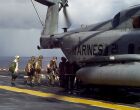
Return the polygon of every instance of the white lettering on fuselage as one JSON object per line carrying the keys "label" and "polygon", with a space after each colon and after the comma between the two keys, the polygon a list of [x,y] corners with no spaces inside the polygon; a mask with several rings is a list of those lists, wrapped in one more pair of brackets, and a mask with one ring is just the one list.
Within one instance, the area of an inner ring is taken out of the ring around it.
{"label": "white lettering on fuselage", "polygon": [[77,55],[75,56],[80,55],[85,56],[86,55],[91,56],[95,56],[108,55],[109,51],[108,53],[109,49],[110,46],[110,53],[113,54],[117,54],[118,52],[118,45],[116,44],[112,44],[109,46],[108,46],[104,44],[86,44],[78,46],[71,51],[71,55]]}

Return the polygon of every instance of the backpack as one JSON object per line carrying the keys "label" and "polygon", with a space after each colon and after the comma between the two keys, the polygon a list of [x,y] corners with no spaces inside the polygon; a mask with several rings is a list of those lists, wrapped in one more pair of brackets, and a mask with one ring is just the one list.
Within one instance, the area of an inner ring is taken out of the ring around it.
{"label": "backpack", "polygon": [[16,66],[16,62],[12,62],[9,67],[9,71],[12,73],[14,73]]}
{"label": "backpack", "polygon": [[39,61],[38,60],[35,64],[35,69],[41,69],[41,66]]}
{"label": "backpack", "polygon": [[26,68],[25,66],[25,70],[28,74],[28,72],[31,72],[32,66],[32,64],[31,63],[27,63]]}

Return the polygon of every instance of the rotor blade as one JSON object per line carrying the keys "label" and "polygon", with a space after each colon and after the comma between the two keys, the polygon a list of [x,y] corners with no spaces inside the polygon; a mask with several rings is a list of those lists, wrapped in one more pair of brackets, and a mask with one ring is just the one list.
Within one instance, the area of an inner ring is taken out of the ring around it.
{"label": "rotor blade", "polygon": [[68,5],[68,0],[61,0],[59,10],[60,11],[63,7],[67,7]]}
{"label": "rotor blade", "polygon": [[55,4],[56,3],[49,0],[34,0],[42,4],[47,6],[51,6]]}
{"label": "rotor blade", "polygon": [[68,4],[68,0],[61,0],[61,3],[64,5],[62,6],[66,6]]}
{"label": "rotor blade", "polygon": [[64,17],[67,28],[70,28],[71,24],[70,18],[67,11],[67,7],[66,6],[64,7],[63,8]]}

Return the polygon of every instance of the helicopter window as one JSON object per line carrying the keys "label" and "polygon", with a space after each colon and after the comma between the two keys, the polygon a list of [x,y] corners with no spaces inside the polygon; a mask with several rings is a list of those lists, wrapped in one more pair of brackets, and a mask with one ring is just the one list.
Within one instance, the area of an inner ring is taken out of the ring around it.
{"label": "helicopter window", "polygon": [[118,26],[120,22],[120,13],[118,13],[114,18],[112,22],[112,25],[114,28]]}
{"label": "helicopter window", "polygon": [[134,54],[135,52],[135,45],[133,44],[129,44],[128,47],[128,54]]}
{"label": "helicopter window", "polygon": [[133,17],[133,28],[140,28],[140,16],[135,16],[137,17]]}

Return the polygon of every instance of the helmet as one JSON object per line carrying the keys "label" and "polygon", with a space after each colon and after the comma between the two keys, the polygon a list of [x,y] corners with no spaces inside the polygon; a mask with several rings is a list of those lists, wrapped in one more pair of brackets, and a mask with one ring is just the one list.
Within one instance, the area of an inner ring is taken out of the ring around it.
{"label": "helmet", "polygon": [[43,56],[41,55],[37,58],[42,59],[43,59]]}
{"label": "helmet", "polygon": [[35,56],[32,56],[31,59],[33,62],[35,60]]}
{"label": "helmet", "polygon": [[15,58],[18,59],[21,57],[17,55],[16,54]]}

